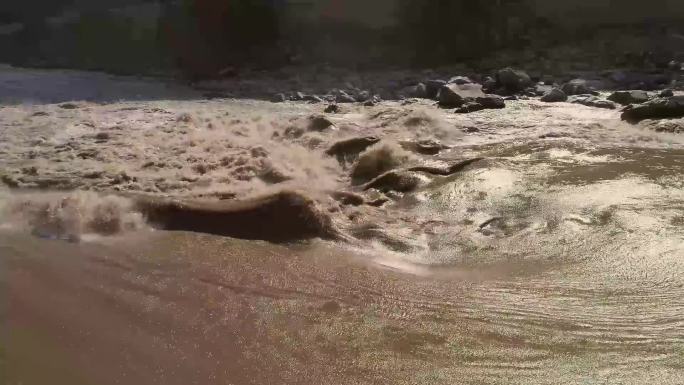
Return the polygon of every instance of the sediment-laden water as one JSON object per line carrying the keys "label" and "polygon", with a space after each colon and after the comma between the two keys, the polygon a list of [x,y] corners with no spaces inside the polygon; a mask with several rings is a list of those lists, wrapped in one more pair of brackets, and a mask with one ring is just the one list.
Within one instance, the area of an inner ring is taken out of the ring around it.
{"label": "sediment-laden water", "polygon": [[[137,101],[56,105],[37,100],[0,106],[0,163],[6,188],[0,192],[0,286],[2,290],[2,373],[8,384],[227,384],[359,384],[684,384],[684,136],[651,130],[654,121],[632,126],[619,120],[619,112],[563,103],[547,104],[532,100],[510,101],[506,109],[456,115],[421,101],[409,104],[386,102],[370,107],[347,105],[337,114],[323,114],[324,104],[274,104],[250,100],[197,100],[187,95],[174,101],[145,96],[147,82]],[[1,81],[29,82],[7,70]],[[114,89],[120,79],[99,79]],[[379,180],[373,178],[391,169],[397,173]],[[333,152],[330,146],[354,138]]]}

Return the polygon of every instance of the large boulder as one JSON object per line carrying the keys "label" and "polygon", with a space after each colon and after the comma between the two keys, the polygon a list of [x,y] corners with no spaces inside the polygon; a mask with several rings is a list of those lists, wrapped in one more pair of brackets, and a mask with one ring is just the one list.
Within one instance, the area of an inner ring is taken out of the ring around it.
{"label": "large boulder", "polygon": [[622,105],[639,104],[647,102],[650,98],[646,91],[638,90],[631,91],[617,91],[612,94],[607,99]]}
{"label": "large boulder", "polygon": [[446,84],[440,89],[439,98],[439,105],[444,108],[457,108],[462,106],[466,101],[485,96],[484,92],[482,90],[482,86],[478,84]]}
{"label": "large boulder", "polygon": [[457,76],[450,78],[451,79],[447,82],[450,84],[457,84],[461,85],[466,84],[473,83],[473,82],[470,78],[463,76]]}
{"label": "large boulder", "polygon": [[632,105],[628,106],[623,110],[622,119],[631,122],[638,122],[642,120],[649,119],[679,118],[684,117],[684,96],[675,96],[668,98],[659,98],[653,99],[645,103],[638,105]]}
{"label": "large boulder", "polygon": [[590,94],[594,91],[589,85],[587,81],[583,79],[575,79],[563,84],[561,90],[567,95],[579,95]]}
{"label": "large boulder", "polygon": [[422,83],[417,84],[405,87],[396,92],[399,99],[414,98],[427,98],[427,89],[426,85]]}
{"label": "large boulder", "polygon": [[540,100],[547,103],[562,102],[567,101],[568,97],[561,89],[557,88],[553,88],[547,92],[542,96]]}
{"label": "large boulder", "polygon": [[496,75],[497,85],[510,92],[519,92],[524,90],[532,85],[532,81],[530,77],[526,72],[508,67],[503,69],[499,70]]}
{"label": "large boulder", "polygon": [[428,80],[424,83],[426,87],[426,97],[430,99],[435,99],[438,97],[440,90],[447,82],[443,80],[435,79],[431,80]]}

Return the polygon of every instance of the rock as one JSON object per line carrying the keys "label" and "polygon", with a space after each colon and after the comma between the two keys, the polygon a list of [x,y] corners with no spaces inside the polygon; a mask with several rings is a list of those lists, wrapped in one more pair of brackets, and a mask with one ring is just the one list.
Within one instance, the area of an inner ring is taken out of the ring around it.
{"label": "rock", "polygon": [[336,102],[339,103],[353,103],[357,102],[357,100],[343,91],[341,91],[336,97]]}
{"label": "rock", "polygon": [[571,103],[584,105],[586,106],[599,108],[610,109],[615,109],[617,108],[616,104],[611,101],[601,99],[593,95],[574,95],[569,97],[567,101]]}
{"label": "rock", "polygon": [[344,140],[337,142],[330,147],[326,152],[326,155],[342,157],[355,156],[364,151],[369,147],[381,141],[378,137],[370,136],[365,137],[357,137]]}
{"label": "rock", "polygon": [[463,76],[456,76],[449,79],[448,84],[456,84],[460,85],[473,83],[473,81],[467,77]]}
{"label": "rock", "polygon": [[521,96],[533,97],[540,96],[536,87],[529,87],[518,94],[521,94]]}
{"label": "rock", "polygon": [[475,112],[480,111],[486,109],[482,105],[476,102],[472,101],[468,101],[460,107],[453,112],[462,114]]}
{"label": "rock", "polygon": [[192,165],[191,169],[195,172],[201,175],[203,175],[209,172],[211,167],[204,163],[197,163],[193,165]]}
{"label": "rock", "polygon": [[29,166],[31,167],[25,167],[21,168],[21,170],[22,174],[32,176],[36,176],[38,175],[38,171],[37,167],[33,166]]}
{"label": "rock", "polygon": [[327,106],[324,111],[326,113],[338,113],[342,110],[341,109],[337,104],[331,104]]}
{"label": "rock", "polygon": [[381,175],[369,182],[363,186],[363,190],[374,189],[383,192],[395,191],[396,192],[409,192],[414,190],[419,187],[422,183],[426,182],[426,179],[414,172],[396,170],[392,170]]}
{"label": "rock", "polygon": [[135,207],[151,222],[169,231],[186,231],[204,233],[245,239],[278,242],[289,242],[315,238],[340,239],[342,235],[336,230],[330,217],[320,210],[313,200],[297,192],[284,191],[278,193],[257,198],[240,201],[201,202],[168,200],[159,198],[141,197],[135,199]]}
{"label": "rock", "polygon": [[498,109],[505,108],[505,103],[502,97],[495,95],[486,95],[483,97],[479,97],[472,101],[468,101],[460,107],[454,112],[459,113],[469,113],[483,110],[488,109]]}
{"label": "rock", "polygon": [[11,188],[15,188],[19,187],[19,181],[11,175],[7,174],[4,174],[0,176],[0,181],[6,185],[6,186]]}
{"label": "rock", "polygon": [[291,94],[288,99],[291,101],[301,101],[303,100],[305,96],[304,93],[300,92],[295,92]]}
{"label": "rock", "polygon": [[427,98],[427,88],[425,84],[421,83],[420,83],[415,86],[415,91],[413,97],[418,98]]}
{"label": "rock", "polygon": [[407,171],[420,172],[441,176],[448,176],[461,171],[466,167],[474,163],[484,160],[484,158],[471,158],[446,165],[442,167],[424,166],[419,166],[408,168]]}
{"label": "rock", "polygon": [[74,103],[63,103],[59,105],[59,108],[66,109],[77,109],[81,107],[78,104]]}
{"label": "rock", "polygon": [[610,101],[606,100],[598,100],[590,101],[589,103],[584,105],[586,105],[592,107],[594,107],[606,109],[615,109],[617,108],[616,104]]}
{"label": "rock", "polygon": [[543,95],[540,100],[543,102],[551,103],[558,102],[563,102],[567,100],[568,98],[567,96],[561,89],[557,88],[552,88],[552,89]]}
{"label": "rock", "polygon": [[89,170],[91,171],[87,171],[82,174],[83,178],[90,179],[95,179],[102,178],[105,174],[105,172],[101,170]]}
{"label": "rock", "polygon": [[594,91],[588,84],[586,80],[582,79],[575,79],[563,84],[561,89],[565,94],[569,96],[574,95],[579,95],[590,94]]}
{"label": "rock", "polygon": [[426,98],[432,99],[436,99],[438,96],[441,88],[445,85],[446,85],[446,81],[437,79],[433,79],[435,80],[429,80],[424,83],[426,88]]}
{"label": "rock", "polygon": [[440,142],[436,140],[430,139],[415,141],[403,141],[399,143],[405,150],[425,155],[435,155],[441,152],[443,150],[451,148],[445,145]]}
{"label": "rock", "polygon": [[312,103],[321,103],[325,101],[320,97],[315,95],[304,95],[301,100],[304,101],[306,101]]}
{"label": "rock", "polygon": [[324,116],[313,116],[309,118],[308,130],[313,131],[323,131],[330,128],[335,128],[335,125],[329,119]]}
{"label": "rock", "polygon": [[505,103],[503,98],[497,95],[487,94],[481,97],[476,97],[475,101],[481,105],[486,109],[500,109],[505,108]]}
{"label": "rock", "polygon": [[659,94],[659,97],[670,97],[674,96],[674,93],[672,89],[664,89],[666,90],[662,90]]}
{"label": "rock", "polygon": [[622,105],[636,104],[640,104],[648,101],[650,98],[647,92],[639,90],[635,90],[631,91],[617,91],[612,94],[607,99]]}
{"label": "rock", "polygon": [[482,90],[482,86],[477,84],[465,84],[461,85],[455,84],[447,84],[440,89],[439,100],[440,107],[445,108],[456,108],[462,106],[466,101],[466,99],[473,99],[479,97],[484,97],[485,95]]}
{"label": "rock", "polygon": [[668,119],[666,120],[655,120],[648,122],[643,125],[647,128],[656,132],[662,132],[675,134],[679,134],[684,133],[684,119]]}
{"label": "rock", "polygon": [[386,143],[379,143],[374,146],[369,148],[359,156],[358,160],[354,166],[351,173],[352,183],[358,185],[367,182],[388,171],[398,167],[412,159],[413,155],[397,145]]}
{"label": "rock", "polygon": [[684,96],[675,96],[667,98],[659,98],[653,99],[645,103],[638,105],[632,105],[628,106],[623,110],[622,119],[631,122],[638,122],[645,119],[654,119],[677,118],[684,117]]}
{"label": "rock", "polygon": [[285,182],[293,179],[292,177],[286,174],[286,173],[270,164],[266,164],[264,168],[261,172],[258,177],[263,181],[269,184],[277,184]]}
{"label": "rock", "polygon": [[44,111],[40,111],[36,112],[31,115],[32,117],[49,116],[49,113],[48,113]]}
{"label": "rock", "polygon": [[333,313],[338,313],[341,309],[341,307],[338,302],[334,301],[329,301],[325,303],[320,307],[320,310],[326,313],[332,314]]}
{"label": "rock", "polygon": [[97,141],[101,141],[103,142],[109,140],[111,136],[109,132],[98,132],[94,137]]}
{"label": "rock", "polygon": [[523,71],[514,69],[509,67],[499,70],[496,75],[497,83],[498,86],[503,88],[508,91],[515,93],[524,90],[532,84],[532,81],[529,75]]}
{"label": "rock", "polygon": [[533,91],[536,97],[537,96],[542,96],[552,91],[554,88],[553,86],[542,84],[538,84],[534,87]]}
{"label": "rock", "polygon": [[371,99],[371,95],[369,91],[365,90],[364,90],[356,93],[355,97],[356,101],[361,102],[365,102]]}
{"label": "rock", "polygon": [[485,90],[488,92],[493,90],[497,88],[497,83],[495,79],[489,76],[484,78],[482,82],[483,88]]}
{"label": "rock", "polygon": [[350,192],[342,191],[335,191],[330,193],[330,196],[337,201],[344,205],[359,206],[365,203],[365,198],[358,194]]}
{"label": "rock", "polygon": [[419,83],[419,84],[403,88],[398,93],[400,98],[427,98],[427,88],[424,83]]}

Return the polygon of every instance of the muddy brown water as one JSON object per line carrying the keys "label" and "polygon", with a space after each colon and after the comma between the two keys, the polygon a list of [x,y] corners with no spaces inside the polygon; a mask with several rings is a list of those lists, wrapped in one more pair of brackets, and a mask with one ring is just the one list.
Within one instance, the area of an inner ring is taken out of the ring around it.
{"label": "muddy brown water", "polygon": [[[79,198],[81,218],[124,211],[127,225],[113,235],[95,235],[83,226],[80,242],[29,231],[6,216],[0,231],[0,378],[7,384],[660,384],[684,384],[684,138],[621,125],[616,114],[573,105],[548,106],[522,102],[504,110],[455,117],[434,109],[437,121],[417,130],[438,135],[447,127],[481,127],[480,132],[440,138],[457,147],[434,158],[448,160],[479,156],[486,159],[451,176],[437,176],[414,192],[396,197],[382,208],[361,207],[330,212],[333,222],[351,235],[360,225],[384,236],[341,242],[317,240],[280,244],[191,232],[155,230],[140,221],[125,203],[111,198],[106,205],[89,195]],[[15,168],[28,147],[16,132],[16,107],[7,107],[0,116],[16,145],[3,147],[12,157],[2,167]],[[367,130],[381,137],[409,132],[389,119]],[[52,200],[47,193],[2,190],[0,202],[6,205],[18,197],[33,201],[31,194]],[[273,113],[269,105],[223,104]],[[387,115],[400,115],[410,107],[388,105]],[[344,118],[361,124],[364,111],[353,111]],[[22,114],[52,106],[20,106]],[[82,166],[77,158],[62,162],[77,170]],[[178,104],[184,112],[198,107],[190,101]],[[563,133],[555,138],[539,138],[550,131]],[[345,221],[350,214],[367,222]],[[310,107],[279,107],[299,111]],[[55,136],[65,135],[55,126]],[[144,182],[144,169],[137,176]]]}

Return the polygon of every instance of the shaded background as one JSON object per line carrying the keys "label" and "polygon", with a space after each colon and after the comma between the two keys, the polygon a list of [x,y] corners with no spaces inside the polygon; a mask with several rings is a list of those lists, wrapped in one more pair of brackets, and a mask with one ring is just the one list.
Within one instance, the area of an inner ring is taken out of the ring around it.
{"label": "shaded background", "polygon": [[648,2],[633,0],[490,0],[484,1],[442,0],[240,0],[25,0],[0,4],[0,61],[26,66],[94,69],[115,73],[176,75],[192,78],[216,77],[231,72],[231,68],[272,68],[290,64],[305,65],[326,63],[339,66],[356,67],[411,66],[424,67],[464,62],[473,67],[484,69],[504,64],[520,64],[546,71],[560,71],[564,62],[574,66],[601,67],[642,65],[644,55],[650,55],[657,66],[684,51],[681,27],[684,23],[684,2],[677,0],[653,0]]}

